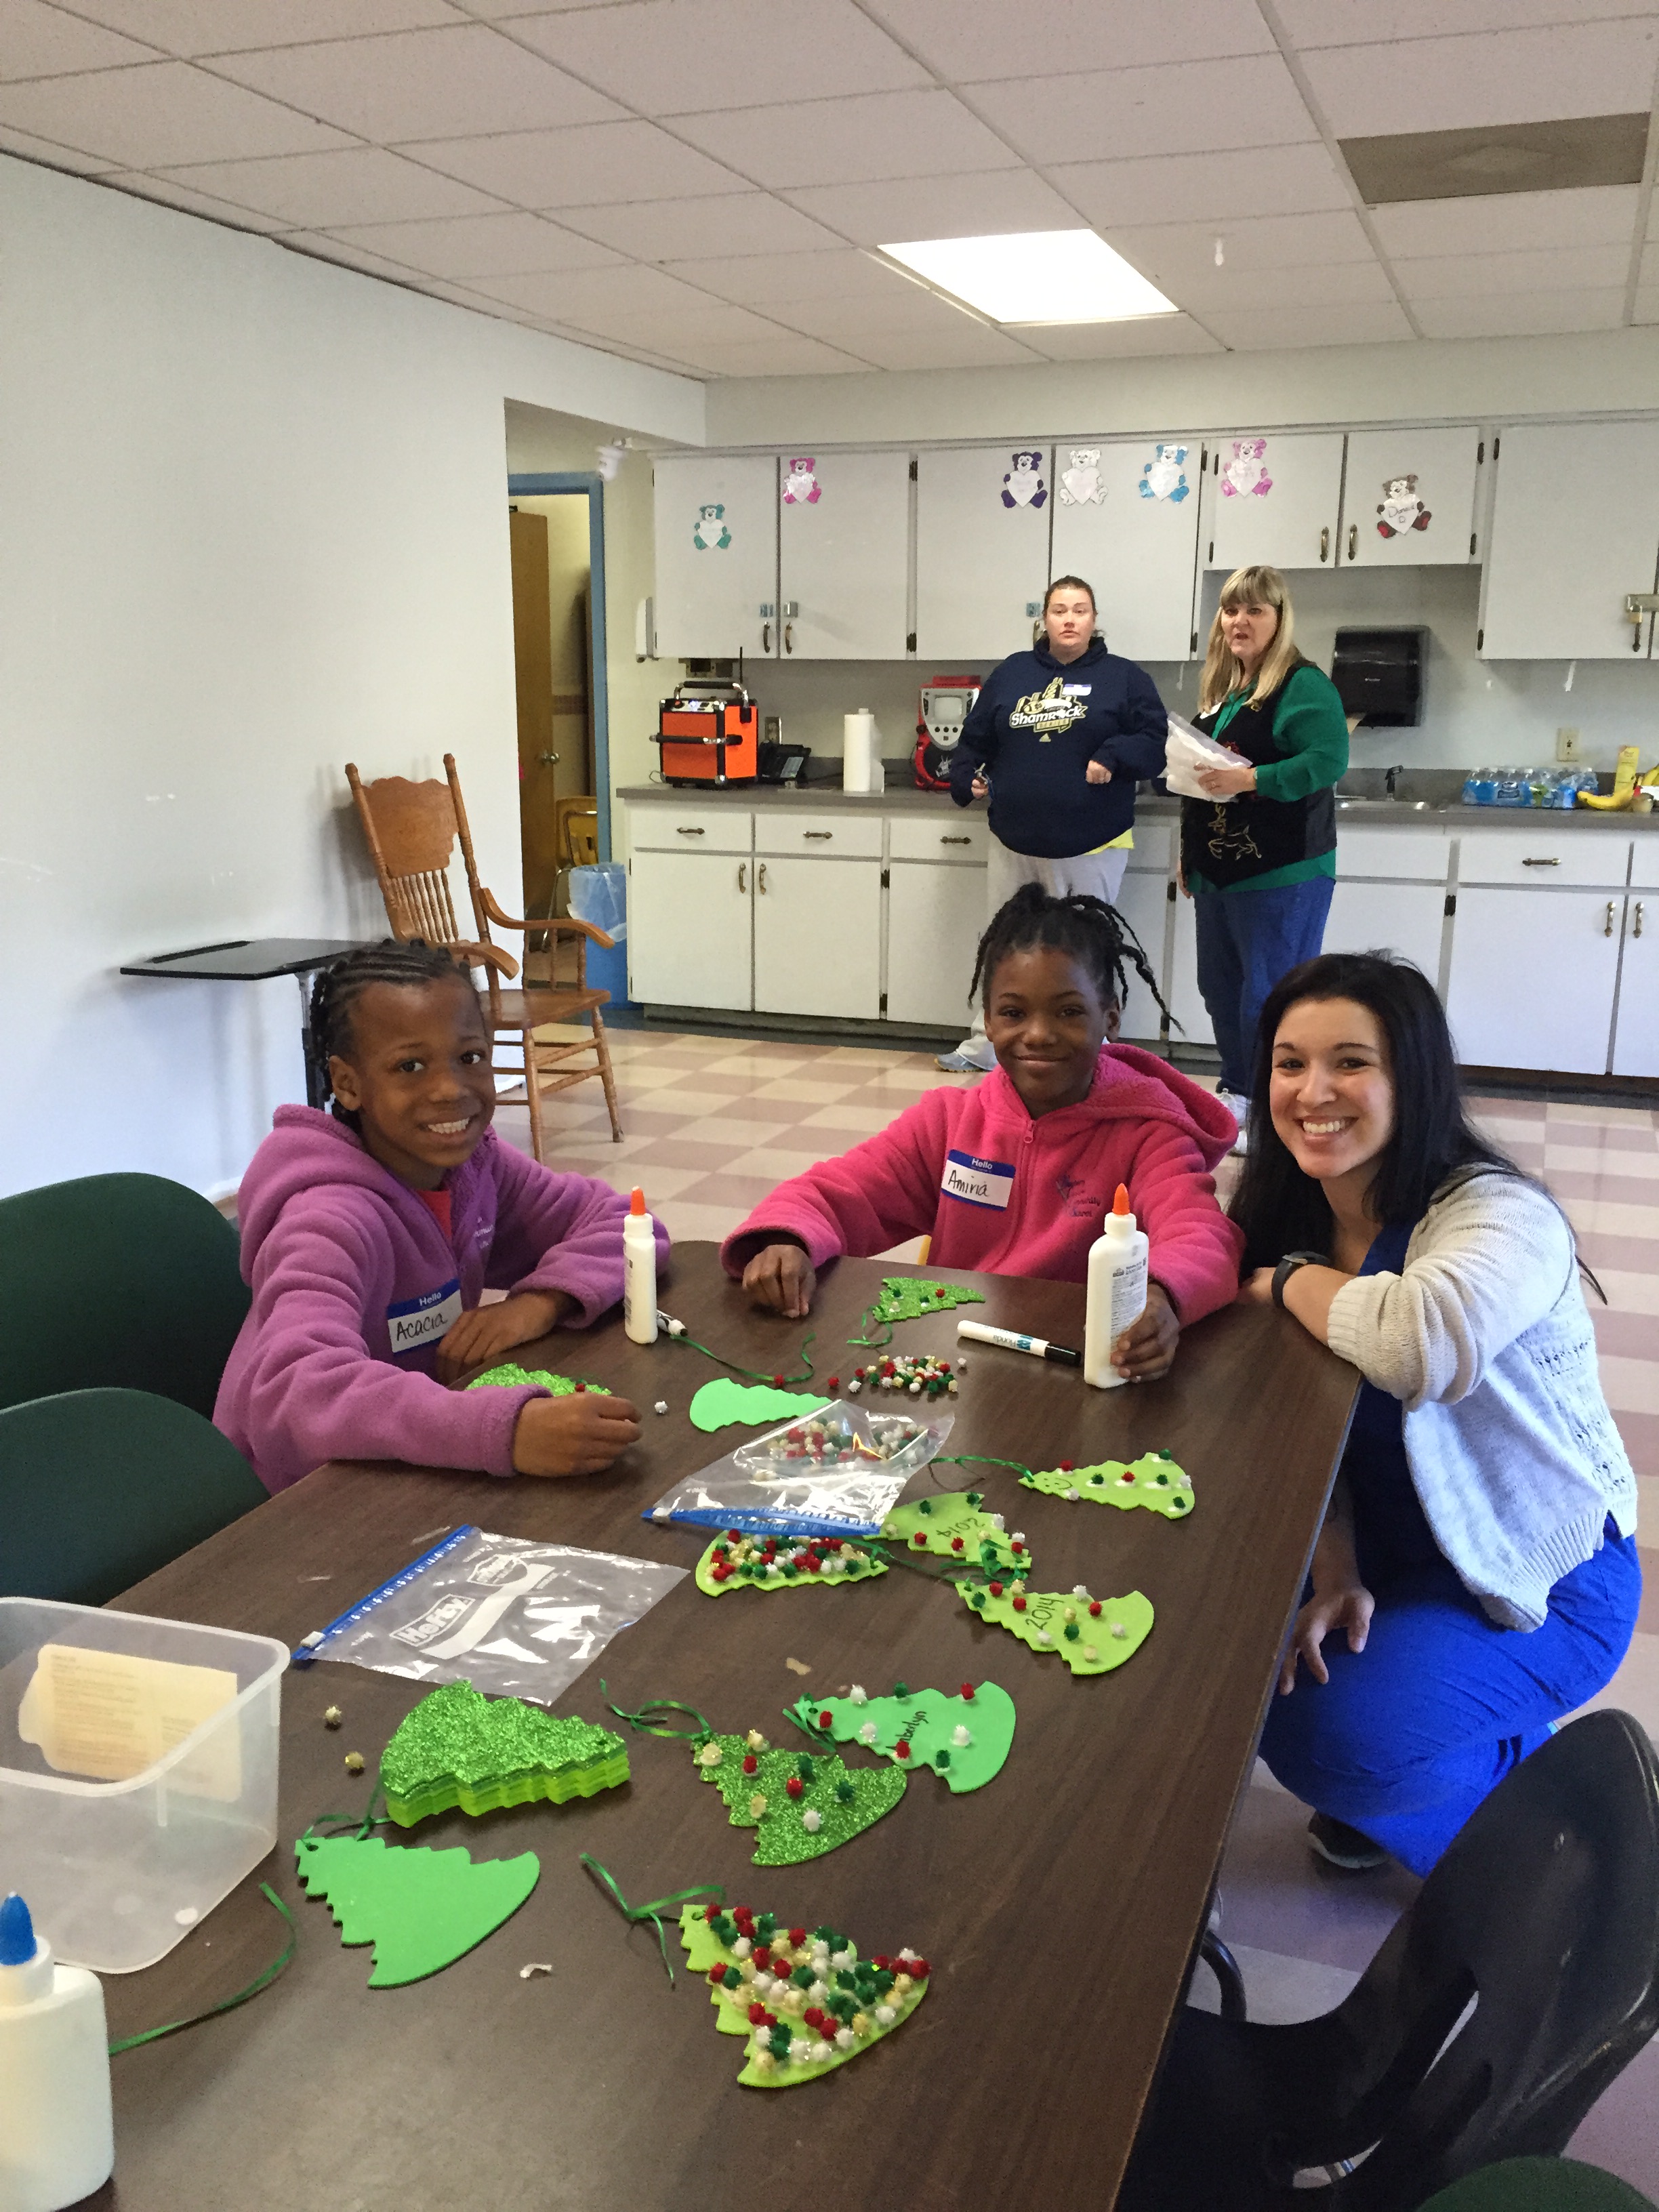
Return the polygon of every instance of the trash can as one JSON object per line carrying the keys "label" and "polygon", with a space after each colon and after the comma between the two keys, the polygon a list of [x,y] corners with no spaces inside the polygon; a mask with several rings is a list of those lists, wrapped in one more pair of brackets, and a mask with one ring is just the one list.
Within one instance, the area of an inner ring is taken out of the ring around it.
{"label": "trash can", "polygon": [[613,950],[587,942],[586,970],[589,987],[608,990],[613,1006],[629,1004],[626,933],[626,864],[615,861],[573,866],[568,878],[568,906],[571,915],[603,931],[616,940]]}

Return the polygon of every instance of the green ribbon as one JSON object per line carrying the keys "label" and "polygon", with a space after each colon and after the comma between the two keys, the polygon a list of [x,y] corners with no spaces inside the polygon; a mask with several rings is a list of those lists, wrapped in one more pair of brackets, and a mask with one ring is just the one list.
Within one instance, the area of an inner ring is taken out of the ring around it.
{"label": "green ribbon", "polygon": [[585,1852],[579,1855],[580,1861],[599,1881],[629,1923],[648,1922],[655,1929],[664,1965],[672,1985],[675,1984],[674,1969],[670,1962],[661,1912],[703,1897],[711,1897],[722,1905],[726,1898],[723,1886],[713,1884],[696,1885],[638,1906],[630,1906],[611,1874],[601,1863]]}
{"label": "green ribbon", "polygon": [[168,2035],[240,2006],[261,1992],[283,1973],[295,1956],[297,1942],[297,1927],[290,1910],[268,1883],[260,1883],[260,1891],[287,1923],[290,1933],[279,1956],[240,1991],[202,2010],[167,2024],[108,2043],[111,2057]]}
{"label": "green ribbon", "polygon": [[984,1455],[940,1455],[933,1461],[934,1465],[959,1465],[989,1464],[1009,1469],[1023,1476],[1030,1476],[1034,1471],[1022,1462]]}
{"label": "green ribbon", "polygon": [[[647,1699],[637,1711],[628,1711],[608,1700],[606,1682],[603,1677],[599,1684],[608,1709],[640,1731],[659,1736],[693,1741],[713,1735],[711,1725],[697,1709],[676,1699]],[[684,1713],[698,1723],[697,1729],[690,1731],[674,1726],[653,1724],[646,1716],[671,1712]]]}
{"label": "green ribbon", "polygon": [[799,1357],[802,1364],[800,1372],[785,1374],[779,1377],[775,1371],[766,1372],[744,1365],[719,1353],[687,1334],[669,1334],[668,1342],[683,1344],[698,1351],[714,1362],[763,1385],[780,1381],[785,1384],[799,1382],[810,1380],[815,1371],[808,1347],[815,1339],[816,1331],[809,1332],[803,1342]]}
{"label": "green ribbon", "polygon": [[892,1343],[895,1326],[890,1320],[881,1322],[886,1333],[878,1338],[867,1334],[872,1325],[879,1316],[880,1308],[878,1301],[866,1310],[860,1318],[860,1327],[867,1333],[848,1337],[848,1345],[872,1349],[885,1349]]}

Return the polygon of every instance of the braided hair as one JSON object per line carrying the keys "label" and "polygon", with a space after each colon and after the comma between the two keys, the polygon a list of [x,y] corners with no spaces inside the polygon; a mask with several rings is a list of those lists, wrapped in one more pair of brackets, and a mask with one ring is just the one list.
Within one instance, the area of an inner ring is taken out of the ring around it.
{"label": "braided hair", "polygon": [[996,965],[1011,953],[1042,949],[1060,951],[1075,960],[1097,984],[1103,1002],[1124,1003],[1131,965],[1167,1019],[1172,1019],[1141,942],[1124,915],[1109,903],[1087,893],[1051,896],[1038,884],[1029,882],[1021,885],[993,918],[980,940],[970,988],[970,999],[983,990],[988,999]]}
{"label": "braided hair", "polygon": [[443,979],[455,980],[476,996],[469,975],[448,950],[416,938],[405,942],[390,939],[359,948],[318,971],[312,989],[309,1011],[310,1049],[321,1093],[334,1116],[356,1129],[359,1116],[333,1097],[329,1066],[332,1057],[349,1058],[355,1046],[352,1015],[356,1002],[368,988],[377,984],[417,988]]}

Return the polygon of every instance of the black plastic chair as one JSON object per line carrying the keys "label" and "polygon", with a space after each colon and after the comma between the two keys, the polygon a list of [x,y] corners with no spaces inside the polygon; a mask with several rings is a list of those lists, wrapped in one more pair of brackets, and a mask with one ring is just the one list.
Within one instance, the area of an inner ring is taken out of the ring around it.
{"label": "black plastic chair", "polygon": [[1560,2154],[1591,2106],[1659,2027],[1659,1759],[1631,1717],[1604,1711],[1574,1722],[1507,1777],[1465,1826],[1344,2003],[1321,2019],[1284,2027],[1231,2022],[1186,2008],[1181,2014],[1118,2201],[1119,2212],[1410,2212],[1451,2182],[1505,2157]]}
{"label": "black plastic chair", "polygon": [[232,1444],[202,1416],[169,1400],[134,1391],[101,1389],[69,1393],[0,1410],[0,1593],[100,1605],[266,1500],[265,1488]]}
{"label": "black plastic chair", "polygon": [[96,1386],[144,1390],[178,1401],[210,1419],[220,1378],[251,1299],[240,1276],[238,1234],[208,1200],[184,1186],[150,1174],[118,1173],[76,1179],[0,1199],[0,1407]]}

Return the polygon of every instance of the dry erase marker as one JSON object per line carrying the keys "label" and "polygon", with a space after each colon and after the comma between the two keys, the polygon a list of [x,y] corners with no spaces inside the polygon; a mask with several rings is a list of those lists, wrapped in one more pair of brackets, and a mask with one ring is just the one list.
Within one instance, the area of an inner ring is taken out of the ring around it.
{"label": "dry erase marker", "polygon": [[1079,1352],[1042,1339],[981,1324],[969,1320],[957,1321],[957,1337],[1021,1352],[1055,1363],[1080,1367],[1083,1357]]}

